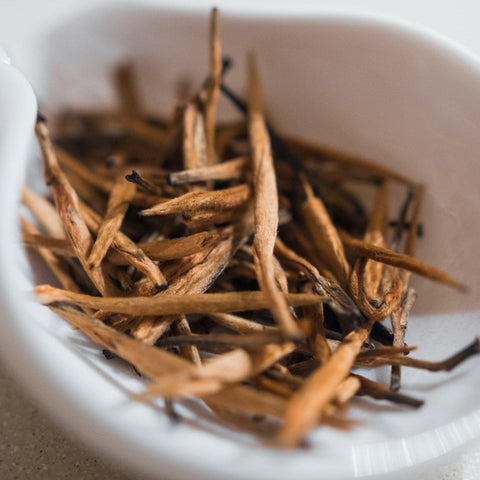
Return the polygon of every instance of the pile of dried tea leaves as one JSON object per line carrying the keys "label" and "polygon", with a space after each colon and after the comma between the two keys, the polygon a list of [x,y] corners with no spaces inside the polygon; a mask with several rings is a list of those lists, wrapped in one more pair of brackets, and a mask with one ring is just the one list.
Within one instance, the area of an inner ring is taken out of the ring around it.
{"label": "pile of dried tea leaves", "polygon": [[[414,349],[404,343],[409,313],[417,295],[409,283],[412,272],[462,291],[466,288],[443,272],[414,258],[424,188],[405,176],[366,159],[339,153],[274,130],[265,120],[259,76],[254,56],[248,57],[248,101],[243,101],[224,84],[224,75],[232,65],[222,57],[217,10],[210,17],[210,74],[195,93],[181,98],[169,119],[151,118],[143,112],[132,66],[121,65],[113,75],[120,106],[113,112],[65,111],[55,119],[55,140],[51,140],[45,119],[39,115],[35,130],[42,150],[45,180],[54,198],[44,199],[25,186],[22,199],[37,225],[21,217],[24,245],[39,252],[64,289],[42,284],[34,290],[38,300],[103,347],[107,359],[121,357],[150,380],[140,398],[145,401],[161,397],[169,404],[189,395],[201,399],[223,420],[287,447],[298,445],[310,430],[322,425],[348,430],[354,423],[345,416],[351,398],[359,394],[416,408],[424,402],[399,393],[402,366],[432,370],[449,370],[479,350],[478,340],[445,361],[435,362],[415,359],[405,355]],[[217,125],[217,101],[223,94],[242,112],[242,121]],[[356,366],[372,368],[391,366],[391,386],[386,386],[354,373]],[[403,187],[407,198],[392,221],[388,209],[392,185]],[[375,198],[370,206],[350,187],[362,184]]]}

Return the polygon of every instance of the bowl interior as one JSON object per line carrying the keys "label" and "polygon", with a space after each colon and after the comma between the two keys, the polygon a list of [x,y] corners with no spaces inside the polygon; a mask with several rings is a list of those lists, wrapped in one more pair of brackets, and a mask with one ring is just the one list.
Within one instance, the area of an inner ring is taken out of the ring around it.
{"label": "bowl interior", "polygon": [[[357,15],[319,12],[309,17],[257,17],[228,13],[222,17],[224,50],[236,63],[227,83],[241,93],[244,89],[246,52],[257,51],[268,114],[277,127],[318,142],[369,157],[427,184],[428,190],[423,218],[426,233],[419,244],[418,257],[447,271],[473,288],[466,297],[440,285],[414,280],[420,298],[410,322],[407,343],[419,345],[418,357],[439,359],[455,351],[480,333],[478,282],[480,271],[476,247],[480,226],[477,210],[480,199],[479,180],[480,69],[476,60],[444,40],[390,20]],[[267,471],[277,478],[343,478],[392,472],[436,458],[480,433],[478,390],[480,385],[472,360],[450,374],[405,370],[403,391],[426,399],[426,407],[412,412],[359,399],[351,415],[366,424],[347,434],[324,429],[313,434],[310,451],[279,452],[259,446],[249,435],[230,432],[193,401],[184,403],[181,411],[187,420],[174,428],[158,410],[128,401],[128,392],[141,389],[141,381],[124,366],[103,362],[99,349],[34,302],[16,302],[6,299],[15,315],[15,330],[21,346],[29,345],[29,357],[35,359],[42,376],[32,387],[45,402],[67,401],[56,409],[62,420],[94,445],[152,473],[161,467],[178,476],[191,470],[206,478],[263,478]],[[200,83],[207,71],[207,12],[192,13],[149,7],[120,7],[92,12],[42,37],[10,46],[13,59],[35,88],[42,110],[49,112],[65,107],[110,108],[115,101],[108,74],[120,61],[132,60],[138,71],[145,106],[151,112],[170,113],[177,85],[182,78]],[[9,260],[11,269],[20,269],[23,276],[11,289],[11,296],[34,285],[30,260],[18,246]],[[221,99],[222,118],[230,119],[237,114]],[[385,380],[387,371],[381,370],[372,374]],[[30,173],[29,179],[34,185],[39,175]],[[19,191],[9,200],[16,205]]]}

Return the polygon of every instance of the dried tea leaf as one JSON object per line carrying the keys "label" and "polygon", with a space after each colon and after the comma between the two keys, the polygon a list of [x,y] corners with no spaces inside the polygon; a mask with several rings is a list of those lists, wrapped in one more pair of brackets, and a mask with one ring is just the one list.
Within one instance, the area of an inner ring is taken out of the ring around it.
{"label": "dried tea leaf", "polygon": [[[194,171],[203,167],[207,164],[207,150],[205,132],[204,118],[195,103],[190,103],[185,107],[183,122],[183,162],[184,168],[188,171]],[[169,176],[169,183],[173,185],[176,184],[171,181],[171,176]]]}
{"label": "dried tea leaf", "polygon": [[262,290],[270,297],[270,308],[281,329],[288,335],[298,335],[300,332],[276,283],[274,273],[273,252],[278,225],[278,197],[270,143],[263,116],[261,95],[258,75],[254,58],[249,56],[249,92],[250,96],[249,109],[249,128],[252,150],[253,168],[254,174],[253,183],[255,207],[255,231],[253,244],[255,264],[258,271],[258,280]]}
{"label": "dried tea leaf", "polygon": [[[35,288],[35,294],[39,302],[46,305],[59,302],[64,302],[110,312],[137,316],[158,315],[176,315],[194,313],[221,313],[251,310],[257,310],[268,307],[268,297],[262,292],[255,291],[235,292],[227,293],[158,295],[151,297],[95,297],[71,292],[46,285],[40,285]],[[322,302],[324,298],[317,295],[307,294],[282,294],[288,305],[299,306]]]}
{"label": "dried tea leaf", "polygon": [[316,249],[317,254],[324,259],[331,269],[340,285],[345,288],[347,284],[350,272],[350,267],[346,259],[342,243],[337,230],[333,224],[322,202],[314,193],[305,176],[301,175],[304,190],[306,195],[306,199],[301,208],[304,216],[306,225],[310,234],[310,238]]}
{"label": "dried tea leaf", "polygon": [[102,266],[96,267],[92,267],[88,264],[87,259],[93,244],[93,240],[80,211],[78,197],[60,168],[57,161],[46,124],[42,119],[37,121],[35,131],[41,147],[44,163],[44,174],[47,184],[52,185],[55,201],[59,215],[62,221],[65,232],[75,252],[78,259],[95,286],[102,295],[115,295],[118,291],[105,274]]}
{"label": "dried tea leaf", "polygon": [[57,210],[55,208],[48,200],[38,195],[32,190],[25,185],[22,190],[22,202],[29,210],[47,233],[53,237],[60,239],[65,238],[65,231]]}
{"label": "dried tea leaf", "polygon": [[244,178],[245,174],[246,168],[250,161],[249,157],[243,156],[217,164],[210,166],[200,167],[194,168],[190,167],[186,170],[170,173],[168,176],[168,182],[172,185],[181,185],[187,183],[204,182],[221,180],[225,181],[230,180],[236,180]]}
{"label": "dried tea leaf", "polygon": [[114,239],[114,235],[119,230],[124,218],[126,211],[136,192],[136,187],[132,184],[120,177],[113,186],[111,191],[105,216],[99,228],[97,236],[88,259],[88,263],[94,267],[100,265]]}
{"label": "dried tea leaf", "polygon": [[325,408],[335,397],[336,389],[348,374],[363,343],[368,337],[370,329],[364,328],[356,332],[351,332],[337,349],[332,354],[329,360],[312,374],[305,383],[292,397],[288,403],[282,428],[277,437],[278,444],[284,446],[294,446],[313,428],[317,425]]}
{"label": "dried tea leaf", "polygon": [[[403,347],[405,343],[405,338],[410,311],[412,309],[417,297],[416,291],[412,288],[408,288],[407,292],[403,301],[400,307],[392,312],[391,319],[394,336],[393,343],[393,347]],[[392,366],[391,375],[391,382],[390,389],[397,392],[400,388],[401,374],[401,370],[399,366]]]}
{"label": "dried tea leaf", "polygon": [[434,281],[450,286],[464,293],[468,291],[468,287],[454,279],[448,274],[422,261],[408,255],[394,252],[388,249],[371,245],[361,240],[354,238],[343,231],[340,234],[342,240],[347,247],[358,255],[367,258],[389,265],[407,270],[411,272]]}
{"label": "dried tea leaf", "polygon": [[165,215],[187,211],[190,212],[196,212],[204,210],[212,210],[216,212],[223,210],[233,209],[246,204],[250,197],[250,189],[248,185],[241,185],[221,190],[202,192],[191,192],[163,203],[158,204],[151,208],[141,211],[141,215],[145,216],[158,215]]}
{"label": "dried tea leaf", "polygon": [[215,132],[217,109],[217,104],[220,92],[220,87],[222,72],[222,60],[221,45],[219,27],[219,18],[218,9],[213,8],[211,12],[210,19],[209,45],[210,71],[205,108],[205,125],[207,153],[207,165],[212,165],[217,163],[215,148]]}
{"label": "dried tea leaf", "polygon": [[[74,292],[80,292],[80,288],[70,274],[68,264],[62,259],[56,257],[48,248],[40,246],[41,247],[36,248],[52,272],[58,280],[64,289]],[[21,218],[21,226],[24,237],[26,235],[32,236],[38,235],[38,231],[32,224],[22,217]]]}
{"label": "dried tea leaf", "polygon": [[298,137],[283,133],[283,137],[297,149],[302,152],[309,155],[314,155],[323,160],[337,163],[353,168],[358,167],[365,171],[375,175],[383,179],[391,179],[406,185],[413,186],[415,181],[378,163],[369,159],[330,148],[326,146],[322,146]]}
{"label": "dried tea leaf", "polygon": [[[155,263],[128,237],[120,231],[115,231],[112,245],[119,254],[123,256],[128,263],[134,266],[148,277],[152,285],[153,291],[159,291],[164,290],[167,286],[164,276]],[[80,203],[79,207],[89,229],[96,233],[99,231],[102,220],[94,211],[84,204]]]}
{"label": "dried tea leaf", "polygon": [[241,334],[247,334],[265,332],[274,332],[279,330],[276,327],[264,325],[260,323],[240,317],[235,315],[222,313],[215,314],[211,313],[207,316],[217,323],[221,325],[237,332]]}
{"label": "dried tea leaf", "polygon": [[[194,345],[182,345],[180,348],[180,352],[182,356],[190,360],[196,365],[201,365],[202,363],[200,355],[198,348]],[[191,336],[192,334],[189,324],[185,315],[181,315],[180,318],[173,323],[173,327],[176,332],[180,335]]]}

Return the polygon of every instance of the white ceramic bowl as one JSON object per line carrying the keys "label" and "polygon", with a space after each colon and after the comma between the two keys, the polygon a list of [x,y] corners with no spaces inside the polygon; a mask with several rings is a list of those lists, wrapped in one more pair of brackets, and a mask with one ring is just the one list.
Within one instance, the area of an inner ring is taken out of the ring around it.
{"label": "white ceramic bowl", "polygon": [[[410,324],[407,342],[419,346],[418,357],[441,359],[479,335],[478,255],[480,179],[480,69],[477,59],[440,36],[389,18],[354,13],[327,11],[313,5],[300,8],[258,4],[249,14],[237,4],[225,2],[222,21],[224,51],[236,59],[236,67],[228,78],[229,85],[243,92],[245,51],[253,48],[258,52],[268,112],[277,125],[303,136],[375,159],[428,184],[424,221],[426,230],[418,255],[474,286],[468,298],[440,286],[417,281],[420,301]],[[349,434],[323,429],[311,435],[312,447],[306,451],[278,451],[263,447],[248,435],[231,432],[193,401],[180,407],[186,421],[172,427],[161,410],[130,401],[128,393],[141,390],[141,381],[126,367],[104,360],[98,348],[27,296],[34,283],[31,265],[20,245],[17,216],[20,190],[27,166],[26,144],[31,132],[36,105],[28,85],[11,66],[0,65],[0,161],[3,183],[0,192],[0,297],[1,305],[0,344],[2,356],[17,377],[60,422],[94,448],[144,472],[163,477],[210,479],[290,479],[403,478],[427,467],[480,434],[480,376],[476,358],[447,375],[405,369],[403,391],[426,399],[426,406],[416,412],[359,399],[351,415],[365,424]],[[177,79],[187,75],[199,80],[206,74],[207,10],[203,2],[194,8],[171,8],[157,1],[155,6],[120,6],[94,11],[36,39],[9,46],[13,61],[32,83],[44,110],[67,106],[108,106],[114,101],[107,73],[120,60],[133,59],[140,73],[142,90],[152,111],[169,112]],[[386,371],[373,372],[379,378],[386,379]],[[224,104],[226,118],[234,112]],[[36,174],[28,175],[35,184]]]}

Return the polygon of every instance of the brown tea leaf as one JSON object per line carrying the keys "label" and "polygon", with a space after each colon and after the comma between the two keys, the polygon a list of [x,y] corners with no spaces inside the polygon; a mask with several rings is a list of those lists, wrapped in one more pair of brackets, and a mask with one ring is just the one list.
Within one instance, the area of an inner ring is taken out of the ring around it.
{"label": "brown tea leaf", "polygon": [[283,426],[277,437],[278,445],[287,446],[294,446],[303,438],[306,433],[317,425],[325,408],[335,397],[336,389],[348,374],[363,343],[369,335],[369,329],[365,328],[355,332],[351,332],[337,349],[332,354],[329,360],[312,374],[305,383],[292,397],[287,406]]}
{"label": "brown tea leaf", "polygon": [[93,244],[93,240],[79,209],[79,202],[78,197],[60,168],[58,164],[48,130],[45,122],[40,119],[36,124],[36,134],[41,147],[44,164],[44,174],[47,184],[52,185],[54,194],[55,202],[60,217],[62,221],[65,232],[75,252],[78,259],[91,280],[98,290],[103,295],[114,295],[119,292],[105,274],[102,266],[97,267],[93,267],[88,264],[87,259]]}
{"label": "brown tea leaf", "polygon": [[25,185],[22,190],[22,202],[29,210],[47,233],[53,237],[60,239],[65,238],[65,231],[57,210],[55,208],[48,200],[38,195],[32,190]]}
{"label": "brown tea leaf", "polygon": [[192,212],[196,212],[204,210],[214,210],[215,212],[232,209],[246,204],[250,197],[250,189],[248,185],[241,185],[221,190],[202,192],[191,192],[163,203],[158,204],[151,208],[141,211],[141,215],[145,216],[158,215],[164,215],[176,213],[180,213],[185,211]]}
{"label": "brown tea leaf", "polygon": [[404,269],[429,279],[452,287],[464,293],[468,291],[468,287],[452,278],[451,276],[433,266],[429,265],[422,261],[408,255],[394,252],[385,248],[372,245],[350,236],[343,230],[340,234],[342,241],[347,247],[358,255],[367,258],[395,267]]}
{"label": "brown tea leaf", "polygon": [[215,148],[215,132],[217,109],[217,104],[220,92],[220,87],[222,71],[221,45],[219,27],[219,16],[217,8],[213,8],[210,15],[209,48],[209,55],[210,71],[205,109],[205,125],[207,153],[207,165],[212,165],[217,163]]}
{"label": "brown tea leaf", "polygon": [[263,116],[261,95],[259,79],[254,58],[249,56],[249,130],[251,142],[254,174],[253,183],[255,206],[255,231],[253,244],[255,265],[258,270],[258,279],[261,289],[270,297],[270,308],[281,329],[288,335],[297,335],[301,332],[293,319],[284,298],[280,292],[276,283],[274,273],[273,253],[278,224],[278,197],[270,143]]}
{"label": "brown tea leaf", "polygon": [[[35,294],[39,302],[46,305],[58,302],[71,303],[80,306],[84,306],[115,313],[122,313],[135,316],[160,315],[176,315],[194,313],[221,313],[262,309],[268,307],[268,298],[263,292],[251,291],[225,293],[160,295],[149,297],[95,297],[59,289],[46,285],[41,285],[35,288]],[[321,296],[309,294],[282,294],[287,304],[298,306],[318,303],[324,300]]]}
{"label": "brown tea leaf", "polygon": [[244,178],[246,167],[251,160],[247,157],[239,157],[234,159],[210,166],[192,168],[181,171],[170,173],[168,177],[168,182],[172,185],[181,185],[187,183],[204,182],[220,180],[235,180]]}
{"label": "brown tea leaf", "polygon": [[126,211],[136,192],[135,185],[125,181],[124,177],[120,177],[115,183],[112,188],[108,202],[107,211],[102,223],[99,228],[97,236],[88,259],[88,263],[93,266],[97,266],[101,263],[114,239],[115,233],[119,230],[125,215]]}
{"label": "brown tea leaf", "polygon": [[306,178],[305,175],[301,175],[303,186],[306,196],[306,200],[301,207],[310,236],[312,242],[316,249],[317,254],[321,256],[330,267],[340,285],[345,288],[349,279],[350,268],[345,256],[344,249],[337,230],[333,224],[323,204],[319,198],[315,196],[313,191]]}

